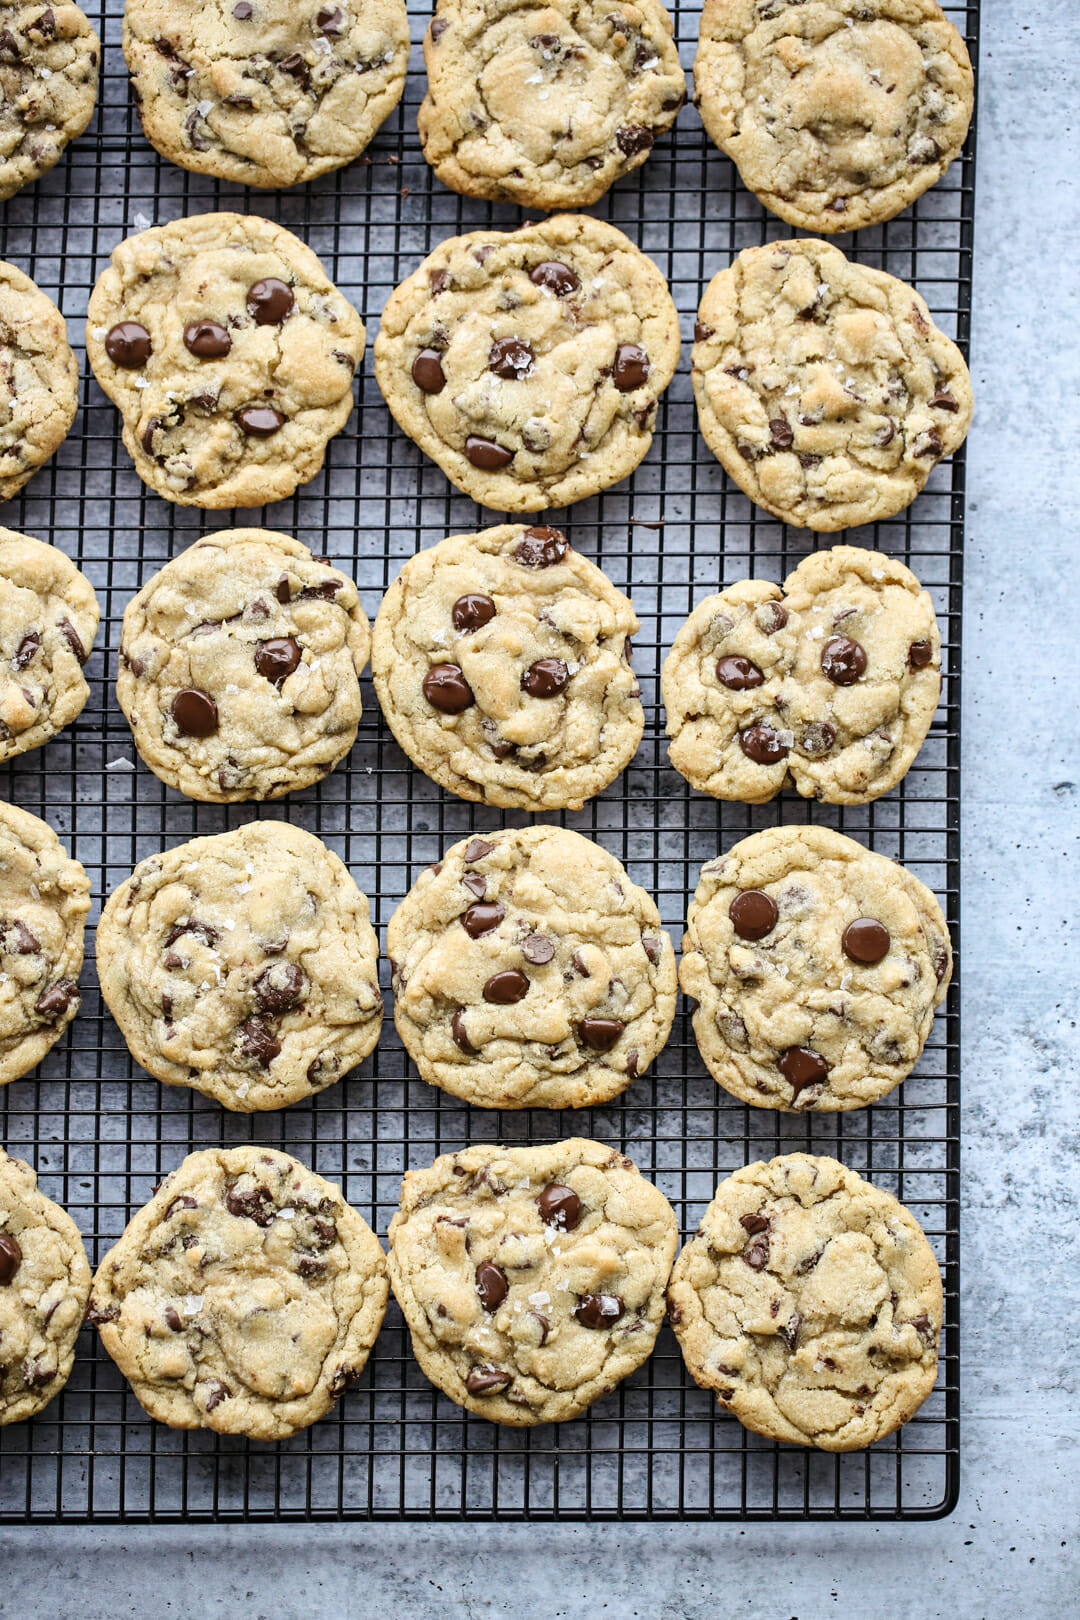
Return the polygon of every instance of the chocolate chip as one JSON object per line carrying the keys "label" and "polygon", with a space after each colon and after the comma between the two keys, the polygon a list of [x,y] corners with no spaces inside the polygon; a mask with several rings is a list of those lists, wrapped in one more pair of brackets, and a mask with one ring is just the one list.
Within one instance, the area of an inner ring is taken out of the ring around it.
{"label": "chocolate chip", "polygon": [[540,1215],[545,1224],[567,1231],[575,1229],[579,1223],[582,1211],[580,1198],[574,1190],[565,1185],[554,1183],[545,1187],[539,1195],[537,1201]]}
{"label": "chocolate chip", "polygon": [[[462,883],[474,896],[478,900],[486,899],[487,882],[483,874],[473,873],[465,873],[462,878]],[[442,862],[431,868],[437,874],[442,868]]]}
{"label": "chocolate chip", "polygon": [[255,1000],[260,1011],[274,1016],[282,1014],[297,1004],[303,996],[306,986],[306,978],[301,968],[296,963],[277,963],[264,969],[254,982]]}
{"label": "chocolate chip", "polygon": [[185,688],[177,692],[171,703],[172,718],[181,734],[196,737],[206,737],[216,732],[219,724],[218,712],[214,700],[204,691],[194,688]]}
{"label": "chocolate chip", "polygon": [[[294,308],[295,298],[292,288],[282,279],[275,277],[268,277],[259,280],[249,288],[246,303],[248,311],[258,325],[281,325]],[[307,75],[307,65],[300,53],[295,53],[280,63],[282,70],[299,77]]]}
{"label": "chocolate chip", "polygon": [[569,266],[559,261],[543,261],[530,272],[532,282],[560,298],[564,298],[581,287],[579,277]]}
{"label": "chocolate chip", "polygon": [[463,854],[463,860],[469,864],[477,862],[492,852],[495,846],[482,838],[473,838],[467,846]]}
{"label": "chocolate chip", "polygon": [[342,587],[343,580],[339,579],[330,579],[303,588],[299,594],[298,599],[333,600]]}
{"label": "chocolate chip", "polygon": [[846,955],[854,962],[865,965],[873,965],[882,960],[890,948],[891,936],[888,929],[877,919],[861,917],[849,924],[842,935],[842,947]]}
{"label": "chocolate chip", "polygon": [[512,461],[514,452],[493,441],[474,435],[468,435],[465,442],[465,453],[470,462],[480,470],[494,471],[505,467]]}
{"label": "chocolate chip", "polygon": [[11,662],[14,671],[19,672],[30,663],[40,650],[41,640],[41,633],[35,629],[27,632],[22,638]]}
{"label": "chocolate chip", "polygon": [[286,418],[279,410],[269,406],[245,406],[235,414],[235,418],[245,435],[263,438],[271,436],[284,425]]}
{"label": "chocolate chip", "polygon": [[768,602],[759,607],[755,615],[755,619],[758,626],[765,635],[771,635],[776,633],[788,623],[788,612],[779,602]]}
{"label": "chocolate chip", "polygon": [[233,15],[236,20],[242,21],[246,21],[250,20],[253,14],[253,7],[249,0],[238,0],[238,3],[233,6]]}
{"label": "chocolate chip", "polygon": [[473,692],[458,665],[447,663],[433,665],[423,678],[422,685],[423,694],[429,704],[438,711],[448,714],[458,714],[470,707],[475,701]]}
{"label": "chocolate chip", "polygon": [[624,1315],[624,1302],[620,1296],[607,1293],[585,1295],[580,1299],[573,1312],[576,1319],[585,1327],[596,1330],[612,1326]]}
{"label": "chocolate chip", "polygon": [[765,677],[760,668],[749,659],[740,655],[727,655],[719,660],[716,666],[716,674],[721,683],[731,690],[740,691],[755,688],[763,684]]}
{"label": "chocolate chip", "polygon": [[959,408],[957,400],[946,389],[938,389],[929,402],[930,407],[942,409],[952,413],[958,412]]}
{"label": "chocolate chip", "polygon": [[838,196],[829,201],[825,207],[830,211],[838,213],[842,213],[846,211],[847,201],[846,197]]}
{"label": "chocolate chip", "polygon": [[616,143],[625,156],[630,157],[649,150],[652,146],[655,138],[653,132],[644,126],[629,125],[618,128],[615,137]]}
{"label": "chocolate chip", "polygon": [[750,1268],[756,1271],[763,1270],[769,1259],[770,1241],[766,1232],[760,1232],[747,1244],[741,1252],[741,1257]]}
{"label": "chocolate chip", "polygon": [[506,1273],[497,1265],[486,1261],[480,1263],[476,1268],[475,1276],[476,1288],[485,1312],[494,1312],[507,1296],[509,1289]]}
{"label": "chocolate chip", "polygon": [[927,639],[921,639],[911,644],[909,649],[908,660],[910,667],[914,670],[922,669],[930,663],[933,655],[932,643]]}
{"label": "chocolate chip", "polygon": [[768,1230],[771,1222],[768,1217],[758,1213],[749,1213],[740,1217],[740,1223],[749,1235],[753,1235]]}
{"label": "chocolate chip", "polygon": [[[39,942],[33,933],[21,919],[14,919],[11,923],[6,925],[7,932],[14,935],[14,940],[7,941],[7,948],[14,954],[23,955],[36,954],[41,948]],[[5,925],[0,924],[0,933],[4,932]]]}
{"label": "chocolate chip", "polygon": [[744,754],[754,762],[763,765],[772,765],[786,758],[789,751],[787,746],[781,742],[779,736],[769,725],[759,722],[739,732],[739,743]]}
{"label": "chocolate chip", "polygon": [[268,1227],[275,1218],[276,1210],[273,1200],[268,1188],[260,1186],[240,1191],[235,1184],[228,1191],[226,1197],[227,1210],[236,1217],[249,1219],[262,1228]]}
{"label": "chocolate chip", "polygon": [[209,1384],[209,1393],[205,1402],[205,1410],[209,1413],[225,1400],[231,1398],[232,1392],[227,1385],[220,1380],[211,1380]]}
{"label": "chocolate chip", "polygon": [[163,1313],[167,1325],[173,1332],[180,1332],[183,1328],[183,1324],[180,1315],[176,1309],[172,1304],[166,1304]]}
{"label": "chocolate chip", "polygon": [[544,965],[553,959],[555,952],[555,946],[551,939],[541,933],[531,933],[523,941],[521,947],[522,953],[529,962],[535,965]]}
{"label": "chocolate chip", "polygon": [[464,1009],[459,1008],[453,1015],[451,1022],[451,1031],[454,1042],[465,1055],[472,1056],[477,1055],[477,1049],[472,1046],[467,1037],[464,1021]]}
{"label": "chocolate chip", "polygon": [[779,1328],[780,1335],[785,1341],[791,1351],[795,1349],[803,1318],[800,1312],[794,1312],[787,1322]]}
{"label": "chocolate chip", "polygon": [[281,1044],[266,1025],[260,1019],[252,1018],[240,1025],[241,1045],[241,1055],[252,1060],[265,1070],[281,1050]]}
{"label": "chocolate chip", "polygon": [[276,685],[281,683],[300,665],[301,649],[293,637],[270,638],[257,644],[254,660],[257,672]]}
{"label": "chocolate chip", "polygon": [[610,1051],[617,1043],[625,1028],[624,1022],[617,1018],[591,1015],[584,1017],[579,1026],[579,1033],[585,1044],[593,1050],[601,1052]]}
{"label": "chocolate chip", "polygon": [[488,903],[477,902],[472,904],[461,914],[460,921],[467,934],[474,939],[481,937],[497,928],[505,916],[505,908],[497,902]]}
{"label": "chocolate chip", "polygon": [[774,928],[778,919],[778,908],[771,896],[759,890],[748,890],[740,893],[730,902],[729,915],[736,933],[742,938],[753,941],[766,937]]}
{"label": "chocolate chip", "polygon": [[489,369],[503,379],[520,380],[529,374],[533,368],[534,356],[531,344],[513,337],[507,337],[495,341],[490,348],[488,362]]}
{"label": "chocolate chip", "polygon": [[642,936],[642,946],[649,961],[654,964],[658,962],[662,953],[662,943],[658,938],[647,936]]}
{"label": "chocolate chip", "polygon": [[527,994],[530,981],[520,969],[507,969],[496,973],[489,977],[483,988],[483,998],[489,1003],[503,1005],[513,1004],[519,1001]]}
{"label": "chocolate chip", "polygon": [[142,324],[132,321],[124,321],[113,326],[105,336],[105,348],[108,356],[115,365],[124,369],[138,369],[145,365],[152,352],[150,333]]}
{"label": "chocolate chip", "polygon": [[823,646],[820,663],[821,669],[828,679],[838,686],[852,686],[865,671],[867,666],[867,655],[861,644],[845,635],[830,637]]}
{"label": "chocolate chip", "polygon": [[143,448],[147,454],[153,454],[153,442],[155,434],[164,427],[160,417],[151,417],[139,438]]}
{"label": "chocolate chip", "polygon": [[81,665],[86,663],[88,656],[86,649],[75,627],[69,619],[65,617],[58,620],[58,628],[74,654]]}
{"label": "chocolate chip", "polygon": [[200,358],[219,358],[228,355],[232,346],[232,340],[226,328],[212,320],[202,320],[187,324],[184,329],[183,336],[184,343],[188,351]]}
{"label": "chocolate chip", "polygon": [[496,615],[496,608],[492,598],[482,593],[469,593],[457,598],[451,610],[451,616],[454,627],[461,632],[474,632],[490,621]]}
{"label": "chocolate chip", "polygon": [[429,394],[436,394],[442,391],[446,381],[442,366],[441,351],[429,347],[421,350],[414,359],[411,370],[412,379],[422,391]]}
{"label": "chocolate chip", "polygon": [[580,951],[575,951],[572,958],[572,965],[576,973],[580,976],[587,978],[591,976],[587,965]]}
{"label": "chocolate chip", "polygon": [[829,1067],[823,1056],[809,1049],[800,1047],[793,1047],[786,1050],[778,1059],[777,1068],[790,1085],[796,1098],[805,1087],[824,1082],[828,1075]]}
{"label": "chocolate chip", "polygon": [[628,1052],[626,1058],[626,1072],[631,1079],[636,1078],[638,1071],[640,1054],[637,1048],[631,1048]]}
{"label": "chocolate chip", "polygon": [[21,1247],[18,1241],[12,1234],[0,1233],[0,1285],[6,1286],[11,1284],[17,1274],[23,1257]]}
{"label": "chocolate chip", "polygon": [[832,747],[836,739],[836,730],[828,721],[810,722],[805,728],[800,739],[800,747],[806,754],[814,756],[826,754]]}
{"label": "chocolate chip", "polygon": [[564,690],[570,678],[567,666],[560,658],[543,658],[536,661],[521,675],[521,689],[534,697],[544,699],[554,697]]}
{"label": "chocolate chip", "polygon": [[80,993],[75,980],[63,978],[53,983],[35,1001],[35,1011],[41,1016],[54,1019],[66,1013],[73,1003],[77,1008],[80,998]]}
{"label": "chocolate chip", "polygon": [[475,1367],[470,1370],[465,1381],[467,1392],[472,1395],[486,1395],[505,1389],[513,1380],[513,1375],[508,1371],[488,1364],[481,1367]]}
{"label": "chocolate chip", "polygon": [[568,548],[568,543],[562,532],[555,528],[547,526],[534,526],[525,530],[514,550],[514,559],[520,566],[536,569],[554,566],[562,561]]}
{"label": "chocolate chip", "polygon": [[651,367],[648,355],[640,345],[629,343],[619,345],[616,351],[612,373],[612,379],[615,387],[621,392],[630,392],[644,385],[650,373]]}
{"label": "chocolate chip", "polygon": [[322,6],[316,16],[316,26],[323,34],[333,37],[338,35],[343,31],[344,19],[341,9],[336,6]]}

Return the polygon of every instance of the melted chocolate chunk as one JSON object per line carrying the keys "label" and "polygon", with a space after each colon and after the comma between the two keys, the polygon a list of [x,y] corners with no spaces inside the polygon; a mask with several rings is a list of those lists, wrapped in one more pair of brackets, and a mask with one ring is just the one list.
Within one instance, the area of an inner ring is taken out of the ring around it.
{"label": "melted chocolate chunk", "polygon": [[172,718],[181,734],[194,737],[206,737],[216,732],[219,724],[218,712],[214,700],[204,691],[194,688],[185,688],[177,692],[171,703]]}
{"label": "melted chocolate chunk", "polygon": [[778,1060],[777,1068],[790,1085],[796,1098],[805,1087],[825,1082],[830,1068],[824,1058],[808,1048],[793,1047],[784,1052]]}
{"label": "melted chocolate chunk", "polygon": [[58,621],[58,628],[80,664],[84,666],[88,657],[87,651],[75,627],[69,619],[65,617]]}
{"label": "melted chocolate chunk", "polygon": [[788,612],[779,602],[769,602],[762,605],[758,610],[755,616],[758,626],[765,635],[771,635],[776,633],[788,623]]}
{"label": "melted chocolate chunk", "polygon": [[771,765],[779,762],[787,757],[789,751],[787,746],[781,742],[777,733],[767,724],[759,722],[739,732],[739,743],[744,754],[754,762],[763,765]]}
{"label": "melted chocolate chunk", "polygon": [[460,632],[475,632],[489,622],[496,615],[496,608],[493,600],[484,593],[469,593],[457,598],[451,610],[451,616],[454,627]]}
{"label": "melted chocolate chunk", "polygon": [[[248,312],[258,325],[280,325],[294,309],[295,297],[291,287],[278,277],[267,277],[256,282],[249,290],[246,302]],[[285,59],[280,65],[284,71],[294,72],[287,64],[294,58]],[[307,71],[306,63],[298,53],[294,53],[297,62]]]}
{"label": "melted chocolate chunk", "polygon": [[276,1209],[269,1188],[259,1186],[245,1190],[239,1190],[235,1184],[226,1194],[226,1204],[228,1211],[236,1217],[249,1219],[262,1228],[269,1226],[276,1216]]}
{"label": "melted chocolate chunk", "polygon": [[768,1235],[764,1232],[760,1232],[751,1239],[741,1252],[741,1257],[750,1268],[756,1271],[763,1270],[768,1261],[770,1244]]}
{"label": "melted chocolate chunk", "polygon": [[580,1198],[574,1190],[562,1184],[550,1184],[538,1195],[537,1202],[541,1219],[548,1225],[568,1231],[576,1228],[579,1223],[582,1211]]}
{"label": "melted chocolate chunk", "polygon": [[483,988],[483,998],[491,1004],[504,1005],[513,1004],[521,1000],[527,994],[530,981],[521,970],[515,968],[500,971],[489,977]]}
{"label": "melted chocolate chunk", "polygon": [[543,261],[530,271],[530,279],[537,285],[552,293],[562,299],[580,288],[579,276],[567,265],[559,261]]}
{"label": "melted chocolate chunk", "polygon": [[469,461],[480,470],[492,471],[504,468],[512,461],[514,452],[491,440],[475,435],[468,435],[465,442],[465,452]]}
{"label": "melted chocolate chunk", "polygon": [[443,390],[446,381],[442,366],[441,352],[433,348],[424,348],[416,356],[412,364],[411,373],[413,380],[422,391],[429,394],[437,394]]}
{"label": "melted chocolate chunk", "polygon": [[768,1230],[770,1223],[769,1218],[759,1213],[749,1213],[740,1217],[740,1223],[749,1235],[753,1235]]}
{"label": "melted chocolate chunk", "polygon": [[509,1289],[506,1273],[497,1265],[486,1261],[480,1263],[476,1268],[475,1278],[476,1288],[485,1312],[494,1312],[507,1296]]}
{"label": "melted chocolate chunk", "polygon": [[828,639],[823,646],[820,663],[822,671],[830,681],[839,686],[854,685],[867,668],[867,655],[861,644],[846,635],[838,635]]}
{"label": "melted chocolate chunk", "polygon": [[800,743],[801,750],[811,756],[823,755],[829,752],[836,740],[836,729],[827,721],[808,723],[801,736]]}
{"label": "melted chocolate chunk", "polygon": [[246,435],[256,437],[270,437],[284,426],[286,417],[274,407],[262,405],[249,405],[236,412],[235,419]]}
{"label": "melted chocolate chunk", "polygon": [[0,1285],[7,1286],[12,1283],[19,1269],[23,1257],[21,1247],[16,1237],[8,1233],[0,1233]]}
{"label": "melted chocolate chunk", "polygon": [[728,655],[720,659],[716,666],[717,677],[724,686],[732,690],[739,691],[755,688],[763,684],[765,677],[760,668],[749,659],[740,655]]}
{"label": "melted chocolate chunk", "polygon": [[296,1005],[303,997],[306,987],[306,978],[301,968],[296,963],[282,963],[266,967],[254,982],[255,1001],[261,1012],[276,1016],[284,1013]]}
{"label": "melted chocolate chunk", "polygon": [[475,701],[473,693],[459,666],[448,663],[433,665],[423,678],[422,689],[424,697],[431,706],[440,712],[448,714],[458,714],[470,707]]}
{"label": "melted chocolate chunk", "polygon": [[451,1031],[453,1040],[459,1049],[467,1056],[477,1056],[477,1050],[469,1041],[465,1030],[464,1017],[464,1009],[458,1008],[451,1019]]}
{"label": "melted chocolate chunk", "polygon": [[473,838],[467,846],[463,854],[463,860],[469,864],[475,863],[490,854],[495,846],[482,838]]}
{"label": "melted chocolate chunk", "polygon": [[621,392],[630,392],[646,384],[651,369],[648,355],[640,345],[628,343],[619,345],[616,351],[612,373],[612,379],[615,387]]}
{"label": "melted chocolate chunk", "polygon": [[912,643],[909,649],[908,660],[910,667],[914,670],[921,669],[930,664],[933,654],[932,643],[927,639],[921,639]]}
{"label": "melted chocolate chunk", "polygon": [[254,660],[257,671],[275,685],[280,685],[299,665],[302,651],[294,637],[270,638],[259,643],[256,649]]}
{"label": "melted chocolate chunk", "polygon": [[240,1026],[241,1044],[241,1055],[256,1062],[259,1067],[266,1069],[281,1050],[281,1044],[275,1037],[267,1025],[257,1018],[250,1018]]}
{"label": "melted chocolate chunk", "polygon": [[862,916],[848,925],[842,936],[842,948],[850,960],[863,965],[874,965],[885,957],[891,945],[891,936],[888,929],[877,919]]}
{"label": "melted chocolate chunk", "polygon": [[625,1028],[624,1022],[617,1018],[592,1015],[583,1018],[578,1029],[585,1044],[593,1050],[601,1052],[610,1051],[617,1043]]}
{"label": "melted chocolate chunk", "polygon": [[568,548],[568,543],[564,534],[557,529],[547,526],[534,526],[525,530],[514,550],[514,559],[521,566],[534,569],[540,569],[556,565],[562,561]]}
{"label": "melted chocolate chunk", "polygon": [[619,149],[628,157],[634,156],[651,149],[655,138],[653,132],[644,126],[629,125],[618,128],[615,137]]}
{"label": "melted chocolate chunk", "polygon": [[495,341],[491,347],[488,360],[489,369],[501,378],[509,380],[520,380],[528,375],[533,370],[534,356],[531,344],[513,337],[508,337]]}
{"label": "melted chocolate chunk", "polygon": [[41,644],[41,634],[38,630],[34,629],[27,632],[22,638],[14,656],[11,661],[13,670],[19,672],[28,665],[39,652]]}
{"label": "melted chocolate chunk", "polygon": [[149,359],[152,352],[152,345],[149,332],[142,324],[132,321],[124,321],[113,326],[105,336],[105,351],[115,365],[124,369],[137,369],[143,367]]}
{"label": "melted chocolate chunk", "polygon": [[794,435],[793,430],[785,418],[779,417],[769,420],[770,437],[772,445],[779,449],[789,449],[793,443]]}
{"label": "melted chocolate chunk", "polygon": [[[507,1370],[488,1364],[472,1368],[466,1378],[466,1389],[470,1395],[487,1395],[503,1390],[513,1381],[513,1375]],[[444,23],[443,28],[449,26]]]}
{"label": "melted chocolate chunk", "polygon": [[521,676],[521,689],[533,697],[545,699],[555,697],[564,690],[569,680],[569,672],[564,661],[556,658],[543,658],[534,662]]}
{"label": "melted chocolate chunk", "polygon": [[544,965],[553,959],[555,952],[555,946],[552,940],[542,933],[531,933],[523,941],[521,947],[522,953],[529,962],[534,965]]}
{"label": "melted chocolate chunk", "polygon": [[228,355],[232,346],[232,340],[226,328],[212,320],[207,319],[187,324],[184,329],[183,340],[186,348],[193,354],[200,358],[220,358]]}
{"label": "melted chocolate chunk", "polygon": [[316,16],[316,27],[324,34],[334,38],[344,30],[344,18],[342,10],[336,6],[322,6]]}
{"label": "melted chocolate chunk", "polygon": [[778,919],[778,908],[772,897],[760,890],[748,890],[740,893],[733,900],[729,909],[729,915],[736,933],[742,938],[753,941],[766,937],[774,928]]}
{"label": "melted chocolate chunk", "polygon": [[35,1003],[35,1011],[41,1016],[54,1019],[66,1013],[73,1004],[77,1007],[80,1000],[80,993],[75,980],[63,978],[58,980],[39,995]]}
{"label": "melted chocolate chunk", "polygon": [[577,1321],[589,1329],[598,1330],[613,1326],[624,1314],[624,1303],[620,1296],[607,1293],[585,1295],[574,1308],[573,1313]]}
{"label": "melted chocolate chunk", "polygon": [[481,937],[497,928],[505,916],[505,908],[497,902],[487,903],[478,901],[470,905],[461,915],[460,921],[467,934],[474,939]]}

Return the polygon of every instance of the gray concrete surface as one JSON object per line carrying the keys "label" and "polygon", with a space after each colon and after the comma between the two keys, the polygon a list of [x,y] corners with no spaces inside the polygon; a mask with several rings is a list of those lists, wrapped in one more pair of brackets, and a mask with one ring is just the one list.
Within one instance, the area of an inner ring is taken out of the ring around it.
{"label": "gray concrete surface", "polygon": [[978,191],[978,245],[973,367],[980,415],[973,435],[965,626],[965,848],[964,1451],[961,1505],[950,1520],[932,1525],[740,1527],[330,1527],[160,1531],[0,1531],[0,1614],[38,1617],[297,1617],[477,1620],[506,1615],[679,1620],[816,1620],[835,1614],[847,1620],[1061,1620],[1080,1611],[1080,1413],[1076,1298],[1080,1242],[1075,1169],[1080,1143],[1080,1048],[1076,1025],[1077,842],[1080,778],[1076,663],[1080,630],[1072,579],[1080,488],[1077,342],[1080,249],[1077,63],[1080,16],[1072,0],[985,0]]}

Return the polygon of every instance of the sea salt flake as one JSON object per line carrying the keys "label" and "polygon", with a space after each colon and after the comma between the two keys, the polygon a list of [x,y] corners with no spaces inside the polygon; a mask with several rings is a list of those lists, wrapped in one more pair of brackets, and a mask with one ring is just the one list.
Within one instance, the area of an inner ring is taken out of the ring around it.
{"label": "sea salt flake", "polygon": [[132,217],[132,222],[136,230],[142,231],[148,228],[153,224],[152,219],[142,211],[136,210]]}
{"label": "sea salt flake", "polygon": [[184,1301],[184,1314],[190,1317],[197,1315],[203,1304],[203,1295],[187,1294]]}
{"label": "sea salt flake", "polygon": [[111,771],[134,772],[136,768],[133,762],[129,759],[117,757],[119,758],[108,761],[105,766],[106,771]]}
{"label": "sea salt flake", "polygon": [[528,1295],[529,1303],[535,1307],[541,1307],[550,1304],[550,1295],[545,1291],[541,1290]]}

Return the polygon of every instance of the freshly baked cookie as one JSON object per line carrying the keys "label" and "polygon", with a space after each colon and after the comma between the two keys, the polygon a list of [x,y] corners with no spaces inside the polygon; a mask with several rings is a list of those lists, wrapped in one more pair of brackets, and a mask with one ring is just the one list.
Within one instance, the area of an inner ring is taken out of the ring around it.
{"label": "freshly baked cookie", "polygon": [[827,828],[811,825],[770,828],[741,840],[724,856],[703,866],[689,913],[679,978],[683,992],[697,1003],[692,1022],[701,1054],[714,1079],[741,1102],[782,1111],[831,1112],[863,1107],[885,1096],[910,1072],[922,1050],[951,978],[952,956],[947,926],[935,895],[904,867]]}
{"label": "freshly baked cookie", "polygon": [[91,583],[58,548],[0,526],[0,761],[44,744],[80,714],[90,694],[82,669],[90,653],[99,621],[99,606]]}
{"label": "freshly baked cookie", "polygon": [[460,193],[544,209],[577,208],[597,202],[614,181],[644,163],[656,138],[671,127],[687,93],[669,14],[658,0],[633,0],[613,6],[605,0],[441,0],[423,41],[429,88],[417,116],[423,152],[440,180]]}
{"label": "freshly baked cookie", "polygon": [[802,795],[831,803],[862,803],[878,798],[906,776],[929,730],[940,694],[940,639],[932,602],[910,569],[883,554],[858,547],[840,546],[806,556],[781,587],[764,580],[744,580],[701,602],[679,632],[663,667],[662,684],[672,764],[697,788],[719,798],[759,804],[773,798],[789,777]]}
{"label": "freshly baked cookie", "polygon": [[400,1207],[389,1227],[389,1270],[393,1290],[411,1331],[413,1350],[425,1375],[456,1403],[498,1423],[521,1426],[573,1419],[648,1359],[663,1319],[665,1289],[677,1245],[677,1222],[667,1199],[618,1151],[591,1140],[576,1138],[537,1147],[472,1146],[404,1176]]}
{"label": "freshly baked cookie", "polygon": [[321,780],[347,754],[355,741],[361,706],[358,677],[367,660],[371,633],[353,581],[289,536],[256,528],[214,533],[191,546],[157,572],[129,603],[124,615],[116,693],[142,758],[164,782],[193,798],[220,802],[274,798]]}
{"label": "freshly baked cookie", "polygon": [[658,268],[615,227],[587,216],[565,214],[506,233],[486,229],[446,240],[389,296],[375,347],[375,377],[394,418],[459,488],[481,504],[509,513],[564,506],[598,492],[629,474],[647,452],[654,430],[658,397],[670,383],[680,354],[678,317],[665,280]]}
{"label": "freshly baked cookie", "polygon": [[376,934],[370,925],[368,903],[340,859],[314,835],[284,822],[263,820],[226,833],[196,839],[143,861],[109,897],[96,932],[97,966],[103,995],[135,1059],[165,1084],[190,1086],[239,1113],[276,1109],[326,1088],[365,1057],[378,1041],[382,1015]]}
{"label": "freshly baked cookie", "polygon": [[285,497],[320,471],[329,439],[342,428],[353,406],[352,379],[364,351],[365,333],[360,317],[330,281],[316,255],[286,229],[262,218],[223,212],[190,217],[141,232],[119,243],[90,295],[86,331],[87,353],[99,384],[121,411],[123,440],[143,481],[170,501],[212,508],[263,505]]}
{"label": "freshly baked cookie", "polygon": [[766,207],[794,226],[828,233],[850,231],[892,218],[941,178],[963,146],[974,105],[973,73],[964,41],[933,0],[705,0],[694,70],[695,98],[708,133],[735,164],[744,183]]}
{"label": "freshly baked cookie", "polygon": [[938,1263],[918,1223],[897,1199],[831,1158],[796,1153],[749,1165],[721,1182],[697,1232],[678,1255],[669,1287],[669,1314],[691,1376],[752,1431],[775,1439],[837,1452],[859,1449],[889,1434],[911,1418],[930,1393],[936,1377],[943,1294]]}
{"label": "freshly baked cookie", "polygon": [[76,1342],[90,1294],[91,1275],[81,1235],[68,1213],[39,1191],[32,1166],[0,1150],[0,1426],[33,1417],[61,1391],[71,1374]]}
{"label": "freshly baked cookie", "polygon": [[385,1260],[376,1236],[335,1186],[283,1152],[255,1144],[194,1152],[169,1174],[105,1256],[94,1277],[88,1319],[98,1327],[104,1345],[149,1415],[175,1428],[206,1428],[261,1440],[283,1439],[319,1420],[362,1371],[381,1325],[388,1296]]}
{"label": "freshly baked cookie", "polygon": [[376,691],[386,720],[404,751],[427,775],[464,798],[527,809],[576,808],[612,781],[632,758],[643,735],[644,715],[630,661],[630,637],[640,627],[631,602],[556,529],[515,524],[449,538],[409,559],[384,598],[374,628],[372,665]]}
{"label": "freshly baked cookie", "polygon": [[[64,319],[54,303],[25,275],[13,265],[0,261],[0,501],[10,500],[62,443],[72,424],[77,410],[78,364],[68,341]],[[3,38],[0,32],[0,86],[3,79]]]}
{"label": "freshly baked cookie", "polygon": [[480,1107],[578,1107],[600,1103],[618,1094],[649,1065],[668,1039],[674,1015],[676,980],[673,948],[653,900],[630,880],[621,863],[597,844],[567,829],[542,825],[469,837],[451,847],[439,862],[422,873],[390,920],[386,944],[393,974],[396,1028],[425,1080]]}
{"label": "freshly baked cookie", "polygon": [[27,4],[20,0],[0,0],[0,200],[6,199],[53,168],[70,141],[82,133],[92,116],[97,94],[100,42],[84,14],[75,4]]}
{"label": "freshly baked cookie", "polygon": [[59,1038],[80,1007],[78,979],[83,960],[85,920],[90,906],[90,883],[83,866],[69,855],[47,823],[19,808],[0,801],[0,1085],[17,1079],[38,1064]]}
{"label": "freshly baked cookie", "polygon": [[692,358],[692,377],[702,435],[729,475],[752,500],[784,522],[825,532],[890,518],[915,499],[936,463],[960,448],[970,426],[973,405],[969,373],[958,348],[933,323],[924,300],[910,285],[884,272],[851,262],[835,246],[807,238],[746,249],[708,284],[700,306]]}
{"label": "freshly baked cookie", "polygon": [[409,28],[404,0],[364,0],[363,5],[320,0],[126,0],[123,46],[143,127],[148,139],[166,158],[190,170],[260,187],[282,187],[305,181],[350,162],[361,153],[402,96],[409,50]]}

